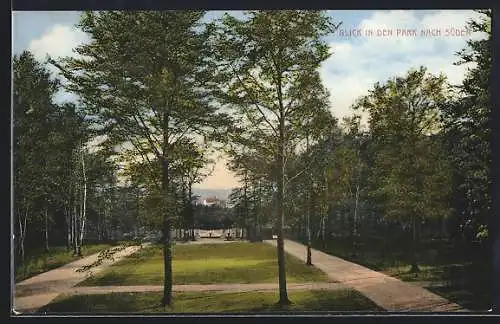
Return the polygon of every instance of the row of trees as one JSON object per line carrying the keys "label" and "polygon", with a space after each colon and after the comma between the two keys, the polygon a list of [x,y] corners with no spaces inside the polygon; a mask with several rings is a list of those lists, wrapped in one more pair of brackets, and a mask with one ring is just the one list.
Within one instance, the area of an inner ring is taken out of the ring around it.
{"label": "row of trees", "polygon": [[[259,216],[249,193],[259,182],[270,185],[270,195],[260,195],[259,207],[265,210],[278,204],[275,227],[278,231],[278,246],[282,246],[284,217],[291,236],[308,242],[307,263],[311,265],[310,242],[318,238],[325,246],[333,236],[351,237],[354,246],[360,237],[389,236],[406,236],[412,244],[408,252],[412,266],[411,271],[419,271],[418,262],[419,242],[423,236],[453,238],[456,242],[468,245],[479,243],[485,255],[489,255],[487,223],[491,216],[491,162],[489,112],[489,81],[491,66],[491,10],[480,11],[484,19],[467,23],[473,32],[483,32],[486,37],[480,40],[470,40],[464,50],[458,53],[458,64],[473,63],[461,85],[451,86],[444,75],[431,75],[425,67],[410,70],[405,74],[374,85],[366,96],[359,98],[353,107],[358,113],[339,122],[327,111],[327,95],[319,81],[314,81],[315,72],[302,67],[317,67],[303,57],[318,62],[327,57],[326,52],[321,52],[319,42],[313,42],[318,48],[306,47],[307,29],[289,16],[281,22],[277,16],[286,17],[284,13],[271,17],[257,15],[244,22],[228,17],[226,35],[233,41],[229,43],[239,50],[237,57],[248,59],[241,64],[239,82],[234,82],[235,89],[232,104],[240,108],[241,133],[233,141],[239,145],[229,151],[232,166],[242,180],[243,186],[234,190],[231,196],[239,214],[252,225]],[[326,25],[325,21],[301,18],[319,30]],[[286,303],[285,279],[280,279],[280,301]],[[368,127],[362,127],[359,111],[368,114]],[[266,27],[251,29],[255,21],[266,21]],[[294,80],[294,71],[300,72]],[[302,32],[288,29],[301,28]]]}
{"label": "row of trees", "polygon": [[[88,116],[99,134],[106,135],[105,145],[112,147],[121,146],[120,155],[127,163],[127,172],[133,186],[138,188],[144,204],[144,217],[151,225],[161,226],[164,238],[164,263],[165,271],[164,304],[171,303],[171,229],[184,210],[189,209],[190,204],[177,204],[178,200],[190,201],[190,186],[199,179],[200,171],[205,164],[211,141],[221,142],[230,154],[249,156],[261,153],[259,158],[266,167],[265,174],[272,175],[270,187],[278,206],[278,231],[282,227],[285,216],[285,188],[288,184],[285,175],[293,152],[303,141],[308,123],[324,122],[322,116],[329,117],[326,104],[327,97],[317,70],[321,62],[329,56],[327,45],[321,39],[335,28],[324,12],[300,11],[265,12],[257,11],[249,12],[246,19],[239,20],[227,15],[218,21],[201,24],[205,12],[193,11],[161,12],[117,12],[85,13],[78,26],[91,37],[90,43],[75,48],[79,56],[50,62],[58,67],[67,82],[66,89],[78,95],[82,111]],[[283,241],[283,233],[279,232],[278,254],[280,274],[280,303],[287,304]],[[264,151],[251,147],[251,152],[243,152],[250,142],[261,147]],[[261,176],[253,173],[254,180]],[[234,168],[242,168],[236,163]],[[189,210],[184,214],[192,215]]]}
{"label": "row of trees", "polygon": [[27,51],[13,58],[13,102],[14,124],[13,153],[14,171],[14,214],[17,255],[16,262],[23,262],[26,248],[31,249],[42,245],[48,251],[51,245],[67,245],[68,250],[73,250],[75,255],[81,255],[81,247],[86,229],[89,225],[97,227],[102,238],[109,232],[112,218],[114,192],[110,192],[116,181],[114,165],[107,161],[104,152],[90,150],[87,144],[93,135],[84,117],[73,104],[55,104],[53,99],[60,87],[59,81],[51,76],[49,71]]}

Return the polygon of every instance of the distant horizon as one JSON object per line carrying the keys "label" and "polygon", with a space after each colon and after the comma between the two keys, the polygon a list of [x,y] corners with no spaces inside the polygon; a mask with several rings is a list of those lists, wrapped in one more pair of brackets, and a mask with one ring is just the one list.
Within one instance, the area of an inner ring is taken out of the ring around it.
{"label": "distant horizon", "polygon": [[196,195],[202,198],[215,197],[221,199],[227,200],[231,191],[234,188],[198,188],[194,186],[193,186],[192,190],[194,195]]}

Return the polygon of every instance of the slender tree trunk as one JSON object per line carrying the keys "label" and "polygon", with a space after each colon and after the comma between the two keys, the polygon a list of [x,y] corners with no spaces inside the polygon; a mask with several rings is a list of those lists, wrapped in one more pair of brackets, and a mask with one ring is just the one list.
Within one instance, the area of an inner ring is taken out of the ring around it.
{"label": "slender tree trunk", "polygon": [[71,203],[72,205],[68,207],[69,217],[70,217],[69,221],[70,227],[70,240],[71,238],[70,245],[70,249],[73,250],[74,250],[74,237],[75,233],[74,222],[74,208],[73,203]]}
{"label": "slender tree trunk", "polygon": [[65,212],[66,230],[67,241],[66,244],[66,248],[68,252],[71,250],[71,233],[70,214],[68,206],[66,204],[65,208]]}
{"label": "slender tree trunk", "polygon": [[260,179],[258,182],[258,204],[257,223],[257,229],[260,242],[261,241],[262,241],[262,232],[261,215],[262,211],[263,213],[262,206],[262,187]]}
{"label": "slender tree trunk", "polygon": [[188,208],[189,213],[190,227],[190,237],[191,241],[195,241],[196,240],[195,235],[195,223],[194,210],[192,204],[192,182],[189,182],[188,191],[188,200],[189,206],[188,204],[189,210]]}
{"label": "slender tree trunk", "polygon": [[169,163],[167,149],[168,151],[169,129],[169,117],[166,111],[163,116],[163,145],[162,152],[163,156],[162,165],[162,186],[164,197],[165,205],[163,224],[163,232],[164,276],[164,291],[162,303],[166,306],[171,305],[172,299],[172,258],[171,243],[172,239],[171,237],[172,225],[169,211],[170,205]]}
{"label": "slender tree trunk", "polygon": [[[285,261],[284,238],[285,208],[284,204],[285,192],[285,136],[284,111],[281,107],[280,116],[281,114],[279,132],[280,130],[279,149],[279,156],[278,163],[279,167],[278,190],[278,209],[277,218],[278,216],[277,241],[278,266],[279,282],[279,304],[283,306],[291,303],[288,298],[286,282],[286,268]],[[282,106],[281,100],[280,99],[281,106]]]}
{"label": "slender tree trunk", "polygon": [[49,250],[49,242],[48,225],[48,212],[47,208],[45,208],[44,213],[44,223],[45,241],[45,251],[48,252]]}
{"label": "slender tree trunk", "polygon": [[19,212],[19,254],[21,263],[24,263],[25,257],[25,248],[24,244],[26,235],[26,226],[29,210],[28,206],[26,209],[24,220],[21,213],[23,212]]}
{"label": "slender tree trunk", "polygon": [[325,227],[325,217],[323,214],[320,219],[319,226],[316,237],[316,239],[321,239],[319,238],[323,235]]}
{"label": "slender tree trunk", "polygon": [[325,195],[327,203],[326,206],[326,212],[325,214],[327,219],[326,219],[325,223],[327,228],[325,228],[325,236],[322,241],[322,246],[323,250],[326,249],[327,241],[327,239],[330,240],[331,236],[330,220],[329,217],[330,211],[329,194],[328,180],[327,179],[326,172],[323,172],[324,183],[325,187]]}
{"label": "slender tree trunk", "polygon": [[86,215],[86,211],[87,189],[87,182],[85,165],[84,152],[82,149],[81,156],[82,169],[83,183],[83,195],[82,204],[81,217],[80,219],[81,223],[79,240],[78,253],[79,256],[82,256],[81,247],[83,243],[84,234],[85,234]]}
{"label": "slender tree trunk", "polygon": [[97,238],[100,243],[102,238],[101,231],[101,219],[102,219],[101,215],[101,211],[98,212],[97,229]]}
{"label": "slender tree trunk", "polygon": [[168,211],[169,206],[168,193],[168,185],[169,181],[168,168],[168,161],[165,159],[163,167],[163,181],[164,191],[166,203],[166,208],[164,216],[163,225],[164,247],[164,289],[163,304],[167,306],[171,304],[172,292],[172,263],[171,240],[171,228],[172,230],[171,222]]}
{"label": "slender tree trunk", "polygon": [[[311,202],[311,194],[312,196],[311,189],[312,191],[311,184],[311,173],[309,169],[307,172],[307,178],[306,201],[306,216],[307,238],[307,246],[306,250],[307,250],[306,264],[308,265],[312,265],[311,246],[312,245],[311,240],[310,216]],[[306,150],[309,154],[309,137],[307,134],[306,139]]]}
{"label": "slender tree trunk", "polygon": [[358,212],[359,192],[359,184],[356,184],[355,199],[354,209],[353,222],[353,256],[357,256],[357,234]]}
{"label": "slender tree trunk", "polygon": [[69,187],[67,199],[65,203],[65,214],[66,218],[67,236],[67,252],[71,251],[72,246],[73,234],[73,227],[71,213],[73,187],[72,178],[72,173],[70,173],[69,180]]}
{"label": "slender tree trunk", "polygon": [[329,211],[327,206],[326,211],[326,212],[323,217],[324,219],[323,224],[324,224],[323,228],[322,247],[324,249],[326,249],[327,242],[327,238],[330,236],[329,221],[328,213]]}
{"label": "slender tree trunk", "polygon": [[417,238],[418,240],[417,233],[417,216],[413,214],[412,219],[412,261],[411,268],[410,272],[415,273],[419,272],[420,270],[418,266],[417,253]]}
{"label": "slender tree trunk", "polygon": [[73,206],[73,213],[72,217],[73,231],[72,239],[73,243],[73,256],[76,256],[78,253],[78,241],[77,236],[78,238],[77,215],[77,210],[76,201],[74,201]]}
{"label": "slender tree trunk", "polygon": [[312,261],[311,248],[312,244],[311,225],[311,194],[309,190],[308,188],[308,190],[306,202],[306,233],[307,237],[306,258],[306,264],[308,265],[312,265]]}
{"label": "slender tree trunk", "polygon": [[311,238],[310,219],[310,214],[309,209],[308,207],[307,214],[307,257],[306,264],[308,265],[312,265],[311,246]]}

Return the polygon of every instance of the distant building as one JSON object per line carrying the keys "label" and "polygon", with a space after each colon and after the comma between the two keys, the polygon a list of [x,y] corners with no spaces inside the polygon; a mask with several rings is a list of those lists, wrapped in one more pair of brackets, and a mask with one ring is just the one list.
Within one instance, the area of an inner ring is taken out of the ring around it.
{"label": "distant building", "polygon": [[226,207],[227,204],[225,200],[219,199],[215,196],[211,197],[203,197],[197,200],[196,205],[209,206],[213,206]]}

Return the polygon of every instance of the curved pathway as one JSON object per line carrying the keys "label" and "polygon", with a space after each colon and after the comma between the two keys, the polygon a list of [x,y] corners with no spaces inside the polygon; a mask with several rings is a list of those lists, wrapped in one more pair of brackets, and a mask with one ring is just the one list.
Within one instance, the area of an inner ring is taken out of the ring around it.
{"label": "curved pathway", "polygon": [[20,282],[15,285],[14,290],[14,294],[12,306],[13,312],[17,314],[21,313],[32,312],[48,304],[62,292],[76,285],[87,278],[91,274],[99,272],[111,264],[139,250],[142,246],[130,246],[115,253],[112,259],[105,260],[101,265],[94,267],[90,271],[81,272],[75,271],[98,260],[98,253],[80,259],[60,267],[43,273]]}
{"label": "curved pathway", "polygon": [[[362,266],[325,253],[311,248],[312,259],[313,265],[328,274],[330,278],[348,287],[358,291],[381,307],[389,311],[425,311],[435,312],[468,311],[459,305],[450,301],[423,288],[417,286],[369,269]],[[290,254],[302,260],[306,261],[306,246],[302,244],[289,240],[285,240],[285,251]],[[266,243],[276,246],[276,240],[265,240]]]}
{"label": "curved pathway", "polygon": [[[70,291],[72,288],[92,274],[98,273],[110,265],[146,246],[151,243],[145,243],[140,246],[130,246],[114,254],[112,259],[105,260],[102,264],[84,272],[77,272],[77,270],[98,260],[99,252],[84,258],[75,261],[55,269],[46,272],[27,279],[16,284],[13,290],[13,300],[11,300],[11,308],[14,314],[31,313],[48,304],[60,294]],[[197,241],[179,242],[175,244],[212,244],[216,243],[220,244],[238,242],[212,238],[214,239],[198,239]],[[122,288],[109,288],[112,289],[129,289],[126,287]],[[175,288],[175,285],[172,289],[189,289],[187,288]],[[153,288],[141,288],[144,289],[155,289],[153,285]],[[211,288],[201,288],[205,290]],[[80,291],[77,287],[76,292]]]}

